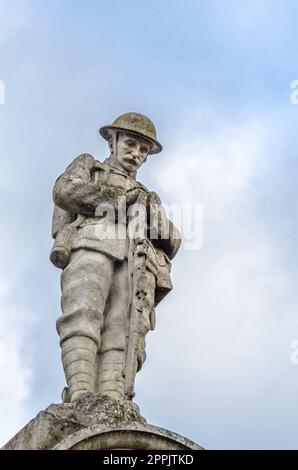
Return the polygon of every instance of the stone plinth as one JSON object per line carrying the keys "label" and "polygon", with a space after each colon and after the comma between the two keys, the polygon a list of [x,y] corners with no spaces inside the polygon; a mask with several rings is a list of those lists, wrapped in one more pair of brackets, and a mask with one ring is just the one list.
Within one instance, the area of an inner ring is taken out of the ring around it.
{"label": "stone plinth", "polygon": [[76,450],[122,449],[139,450],[201,450],[200,446],[182,436],[164,429],[147,424],[145,419],[141,416],[137,405],[130,401],[119,401],[105,396],[89,394],[84,394],[76,403],[51,404],[46,410],[42,411],[20,431],[4,446],[3,450],[19,450],[24,449],[31,450],[44,449],[67,450],[71,449]]}

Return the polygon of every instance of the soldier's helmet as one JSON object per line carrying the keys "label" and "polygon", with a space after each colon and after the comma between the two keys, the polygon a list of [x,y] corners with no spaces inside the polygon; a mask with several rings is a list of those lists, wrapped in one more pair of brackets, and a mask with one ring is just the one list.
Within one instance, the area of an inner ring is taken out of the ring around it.
{"label": "soldier's helmet", "polygon": [[113,132],[117,131],[120,132],[127,132],[133,135],[141,137],[151,143],[151,148],[149,152],[151,154],[156,154],[162,151],[162,145],[158,142],[155,127],[153,123],[149,118],[142,114],[133,112],[129,112],[117,117],[111,125],[107,125],[100,128],[99,131],[101,135],[104,139],[108,141],[111,139]]}

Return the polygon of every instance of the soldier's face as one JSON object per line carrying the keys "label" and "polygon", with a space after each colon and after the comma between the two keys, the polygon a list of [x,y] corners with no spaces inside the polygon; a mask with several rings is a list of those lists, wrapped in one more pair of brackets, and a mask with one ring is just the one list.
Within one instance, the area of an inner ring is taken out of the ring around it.
{"label": "soldier's face", "polygon": [[123,169],[129,173],[135,173],[145,160],[150,150],[150,144],[144,140],[140,139],[129,134],[123,133],[119,133],[117,141],[117,162],[121,165]]}

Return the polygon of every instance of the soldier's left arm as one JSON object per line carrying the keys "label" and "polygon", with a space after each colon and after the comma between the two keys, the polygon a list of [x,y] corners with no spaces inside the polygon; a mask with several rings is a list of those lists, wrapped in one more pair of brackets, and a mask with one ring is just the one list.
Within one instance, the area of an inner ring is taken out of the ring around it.
{"label": "soldier's left arm", "polygon": [[168,217],[165,210],[159,197],[154,191],[149,194],[148,209],[149,221],[149,227],[150,233],[154,236],[154,243],[158,245],[165,252],[169,259],[173,259],[179,249],[181,245],[181,236],[179,230],[175,227],[173,223]]}

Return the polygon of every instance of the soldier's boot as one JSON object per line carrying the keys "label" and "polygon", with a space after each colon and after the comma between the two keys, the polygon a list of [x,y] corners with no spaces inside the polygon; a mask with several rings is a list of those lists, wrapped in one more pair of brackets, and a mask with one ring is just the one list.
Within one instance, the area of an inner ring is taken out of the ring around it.
{"label": "soldier's boot", "polygon": [[120,400],[124,400],[124,389],[123,366],[123,359],[124,351],[120,350],[110,350],[101,353],[100,355],[98,369],[97,385],[97,389],[98,393],[109,396],[115,399]]}
{"label": "soldier's boot", "polygon": [[97,350],[97,346],[94,340],[86,336],[75,336],[65,340],[61,345],[62,362],[67,383],[68,389],[64,390],[62,396],[63,401],[74,402],[81,394],[88,392],[95,393],[95,366]]}

